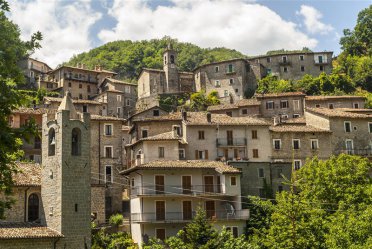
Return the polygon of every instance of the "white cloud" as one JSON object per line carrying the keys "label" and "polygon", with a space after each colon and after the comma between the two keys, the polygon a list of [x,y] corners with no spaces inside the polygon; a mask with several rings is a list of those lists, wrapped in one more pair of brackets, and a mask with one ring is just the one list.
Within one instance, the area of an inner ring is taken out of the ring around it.
{"label": "white cloud", "polygon": [[90,0],[62,1],[64,0],[46,1],[41,0],[27,1],[17,0],[15,1],[10,1],[11,11],[9,17],[20,27],[23,39],[28,40],[33,32],[40,31],[43,35],[42,48],[35,53],[32,57],[37,58],[44,61],[53,67],[69,59],[74,54],[80,53],[91,48],[91,43],[89,39],[89,30],[94,23],[101,18],[101,14],[92,10]]}
{"label": "white cloud", "polygon": [[317,41],[300,31],[295,23],[284,20],[275,12],[264,6],[248,1],[241,0],[225,1],[217,1],[207,0],[203,1],[187,0],[173,0],[173,6],[159,6],[155,8],[150,8],[145,1],[131,1],[115,0],[108,13],[117,20],[116,26],[111,30],[106,29],[99,32],[98,37],[104,42],[122,39],[138,40],[156,38],[160,38],[167,35],[185,42],[191,42],[203,47],[218,47],[223,46],[236,49],[250,55],[264,53],[268,50],[285,48],[286,49],[298,49],[305,47],[313,48],[317,45]]}
{"label": "white cloud", "polygon": [[300,11],[296,14],[301,15],[304,17],[304,23],[306,28],[309,33],[314,34],[318,33],[322,34],[326,34],[326,33],[334,30],[334,29],[331,25],[325,24],[321,22],[322,16],[321,12],[320,12],[312,6],[302,5]]}

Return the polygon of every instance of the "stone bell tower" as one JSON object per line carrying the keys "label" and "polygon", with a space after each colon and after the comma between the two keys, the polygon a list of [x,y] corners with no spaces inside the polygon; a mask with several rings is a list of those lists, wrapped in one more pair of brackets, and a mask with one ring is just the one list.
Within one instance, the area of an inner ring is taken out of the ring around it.
{"label": "stone bell tower", "polygon": [[163,54],[163,69],[165,73],[166,81],[166,92],[170,93],[179,92],[180,90],[179,80],[179,76],[176,64],[177,54],[170,43],[169,43]]}
{"label": "stone bell tower", "polygon": [[56,248],[91,248],[91,242],[90,215],[91,214],[90,155],[90,113],[77,113],[72,102],[69,92],[67,92],[62,101],[55,115],[53,114],[44,114],[43,119],[42,142],[42,158],[43,162],[42,175],[42,184],[41,193],[45,217],[45,222],[47,226],[61,233],[64,237],[57,242]]}

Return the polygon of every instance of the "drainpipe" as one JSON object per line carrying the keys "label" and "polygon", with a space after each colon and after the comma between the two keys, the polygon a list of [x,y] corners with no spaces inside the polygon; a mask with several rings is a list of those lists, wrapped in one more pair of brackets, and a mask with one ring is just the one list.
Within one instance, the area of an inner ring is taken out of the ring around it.
{"label": "drainpipe", "polygon": [[98,153],[98,163],[99,169],[98,167],[99,173],[98,171],[99,175],[98,177],[99,181],[98,183],[100,186],[101,180],[101,128],[100,130],[101,126],[101,122],[99,120],[98,125],[98,144],[99,148]]}
{"label": "drainpipe", "polygon": [[53,245],[53,249],[56,249],[57,242],[61,239],[59,238],[58,238],[54,241]]}
{"label": "drainpipe", "polygon": [[27,193],[30,188],[31,187],[27,187],[25,191],[24,204],[24,222],[27,222]]}

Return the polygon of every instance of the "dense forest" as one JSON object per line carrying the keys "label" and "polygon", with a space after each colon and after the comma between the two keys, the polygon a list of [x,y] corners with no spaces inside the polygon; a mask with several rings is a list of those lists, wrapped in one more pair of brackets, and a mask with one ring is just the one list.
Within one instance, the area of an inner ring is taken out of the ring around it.
{"label": "dense forest", "polygon": [[118,73],[119,78],[131,81],[135,81],[142,68],[149,68],[162,69],[162,57],[163,51],[166,46],[170,42],[178,53],[177,63],[180,71],[191,71],[196,67],[203,64],[235,58],[243,58],[247,56],[235,50],[224,48],[212,48],[204,49],[190,43],[183,43],[169,37],[165,37],[161,39],[157,39],[138,41],[132,41],[128,40],[122,41],[114,41],[93,49],[88,52],[73,56],[66,64],[74,66],[78,63],[84,63],[89,68],[94,68],[95,65],[99,65],[108,70],[112,70]]}

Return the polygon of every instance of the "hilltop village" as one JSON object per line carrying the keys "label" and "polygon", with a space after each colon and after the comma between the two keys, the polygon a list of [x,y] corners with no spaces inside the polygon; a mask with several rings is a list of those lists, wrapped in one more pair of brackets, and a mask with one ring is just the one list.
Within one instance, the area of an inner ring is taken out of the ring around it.
{"label": "hilltop village", "polygon": [[[143,67],[136,84],[116,79],[116,73],[97,65],[93,70],[80,63],[76,67],[63,66],[53,69],[43,62],[30,58],[23,63],[25,76],[33,87],[57,93],[58,97],[44,97],[43,103],[30,108],[19,108],[9,118],[9,126],[18,128],[32,119],[38,124],[40,136],[34,137],[23,145],[25,163],[17,163],[21,171],[14,176],[14,205],[6,213],[6,221],[0,221],[0,248],[90,248],[91,240],[90,223],[105,224],[112,214],[121,213],[128,222],[126,227],[139,247],[151,237],[162,239],[174,235],[194,217],[197,207],[201,206],[217,228],[226,227],[236,236],[243,235],[250,208],[243,201],[249,195],[267,198],[268,187],[274,192],[288,191],[288,185],[283,184],[283,178],[289,179],[293,171],[300,169],[307,159],[316,156],[321,160],[343,153],[372,158],[372,109],[364,109],[365,98],[358,96],[307,96],[301,92],[291,92],[272,94],[255,94],[258,82],[269,74],[281,79],[297,79],[307,74],[315,76],[332,71],[332,52],[304,52],[259,56],[246,59],[241,58],[201,65],[189,73],[177,70],[177,53],[170,45],[164,49],[162,70]],[[207,111],[198,112],[177,108],[171,110],[161,107],[159,99],[168,96],[176,96],[202,91],[207,94],[216,90],[220,104],[209,106]]]}

